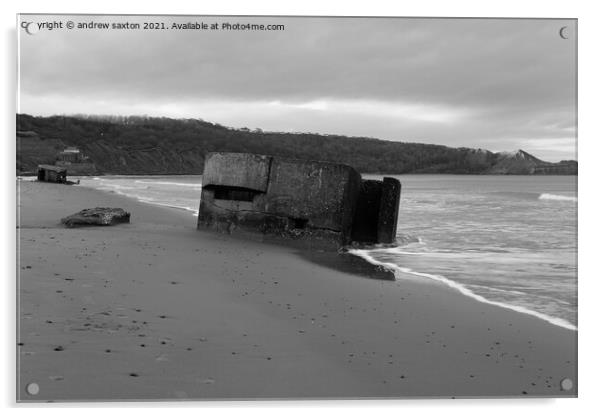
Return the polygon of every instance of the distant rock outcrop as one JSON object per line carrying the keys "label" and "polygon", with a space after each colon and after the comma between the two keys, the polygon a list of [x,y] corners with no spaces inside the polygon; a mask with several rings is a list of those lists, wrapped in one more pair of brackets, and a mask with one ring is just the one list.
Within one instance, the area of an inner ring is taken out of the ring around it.
{"label": "distant rock outcrop", "polygon": [[513,152],[500,152],[495,154],[496,158],[494,164],[484,173],[491,174],[500,174],[507,175],[509,174],[518,175],[549,174],[570,175],[577,175],[577,162],[573,161],[564,161],[556,163],[547,162],[543,161],[528,153],[520,149]]}

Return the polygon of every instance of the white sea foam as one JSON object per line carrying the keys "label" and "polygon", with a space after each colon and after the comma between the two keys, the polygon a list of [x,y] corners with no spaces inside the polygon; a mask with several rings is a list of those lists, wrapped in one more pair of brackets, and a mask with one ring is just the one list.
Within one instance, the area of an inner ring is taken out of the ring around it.
{"label": "white sea foam", "polygon": [[198,215],[198,210],[196,209],[191,208],[187,206],[177,205],[165,203],[152,198],[142,197],[136,197],[139,201],[153,205],[156,205],[188,211],[193,213],[193,217]]}
{"label": "white sea foam", "polygon": [[158,181],[138,180],[133,181],[136,183],[154,185],[159,185],[178,186],[187,187],[202,188],[202,184],[184,183],[173,182],[165,181]]}
{"label": "white sea foam", "polygon": [[139,190],[140,188],[138,187],[134,187],[125,185],[121,185],[112,183],[107,183],[103,186],[102,184],[100,189],[112,189],[117,191],[134,190]]}
{"label": "white sea foam", "polygon": [[513,294],[518,295],[524,295],[527,293],[520,291],[516,290],[512,290],[500,288],[495,288],[490,286],[486,286],[474,284],[471,284],[470,287],[478,288],[483,289],[488,291],[492,291],[496,292]]}
{"label": "white sea foam", "polygon": [[408,268],[402,267],[396,264],[387,262],[382,262],[371,256],[369,250],[354,249],[350,249],[349,253],[362,258],[372,264],[384,267],[391,270],[426,278],[440,282],[458,291],[464,295],[472,298],[480,302],[497,306],[533,316],[558,326],[572,330],[577,330],[577,327],[573,325],[569,322],[563,319],[549,316],[545,314],[517,305],[512,305],[497,301],[493,301],[475,293],[466,287],[459,283],[440,275],[418,272]]}
{"label": "white sea foam", "polygon": [[547,193],[543,193],[541,194],[540,194],[538,199],[543,200],[568,201],[566,202],[577,202],[577,197],[561,195],[551,194]]}
{"label": "white sea foam", "polygon": [[[162,190],[151,185],[175,185],[187,187],[200,187],[200,184],[190,184],[162,181],[154,181],[136,180],[132,181],[126,180],[118,180],[93,177],[94,182],[83,183],[83,187],[87,185],[100,190],[114,193],[138,200],[139,201],[148,204],[167,207],[190,212],[195,216],[198,215],[198,211],[195,207],[198,203],[195,196],[195,201],[176,200],[171,197],[167,198],[168,196],[156,198],[154,194],[162,196]],[[192,189],[187,192],[194,192]],[[149,195],[149,191],[152,191],[151,195]]]}

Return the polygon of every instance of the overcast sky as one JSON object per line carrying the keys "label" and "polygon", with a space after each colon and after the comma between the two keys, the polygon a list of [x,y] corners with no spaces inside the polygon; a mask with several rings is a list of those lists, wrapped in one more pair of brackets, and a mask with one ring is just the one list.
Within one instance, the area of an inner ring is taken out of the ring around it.
{"label": "overcast sky", "polygon": [[[22,22],[62,21],[85,22],[162,22],[168,27],[177,22],[283,24],[284,31],[154,30],[43,29],[31,36],[20,27],[20,112],[37,115],[70,114],[144,114],[158,116],[199,118],[233,127],[260,128],[264,130],[327,133],[490,149],[494,151],[522,149],[546,160],[575,159],[576,111],[576,65],[575,22],[571,20],[512,20],[317,18],[153,17],[22,16]],[[564,26],[567,39],[562,39],[558,31]]]}

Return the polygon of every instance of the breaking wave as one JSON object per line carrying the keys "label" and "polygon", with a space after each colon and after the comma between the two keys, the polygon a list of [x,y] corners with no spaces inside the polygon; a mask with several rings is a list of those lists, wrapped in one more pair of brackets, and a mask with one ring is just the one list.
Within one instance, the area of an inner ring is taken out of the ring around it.
{"label": "breaking wave", "polygon": [[569,202],[577,202],[577,197],[561,195],[552,194],[548,193],[543,193],[541,194],[540,194],[538,199],[543,200],[566,201]]}

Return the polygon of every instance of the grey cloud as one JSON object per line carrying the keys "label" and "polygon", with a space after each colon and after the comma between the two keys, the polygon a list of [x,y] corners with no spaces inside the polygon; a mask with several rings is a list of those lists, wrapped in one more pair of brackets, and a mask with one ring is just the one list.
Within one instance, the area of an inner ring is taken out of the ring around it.
{"label": "grey cloud", "polygon": [[[162,17],[164,22],[211,21],[236,21],[286,25],[284,32],[114,31],[62,31],[42,32],[34,36],[21,35],[21,92],[28,97],[64,97],[80,101],[83,112],[94,112],[94,101],[153,104],[218,100],[254,104],[258,102],[279,101],[292,104],[318,100],[367,100],[388,103],[405,103],[466,109],[473,114],[460,125],[445,126],[394,119],[387,120],[390,127],[375,124],[376,117],[347,117],[343,114],[320,113],[297,110],[296,115],[305,117],[306,131],[338,132],[356,126],[352,132],[396,140],[415,135],[426,141],[451,145],[478,145],[479,141],[512,139],[565,138],[574,136],[576,72],[574,40],[562,40],[557,32],[564,25],[574,37],[575,21],[568,20],[432,19],[288,18]],[[255,126],[268,128],[272,125],[299,124],[288,119],[274,120],[268,115],[256,115]],[[149,21],[141,17],[76,17],[73,21]],[[234,126],[240,123],[234,119],[221,121]],[[358,118],[373,125],[357,125]],[[63,112],[53,108],[46,112]]]}

